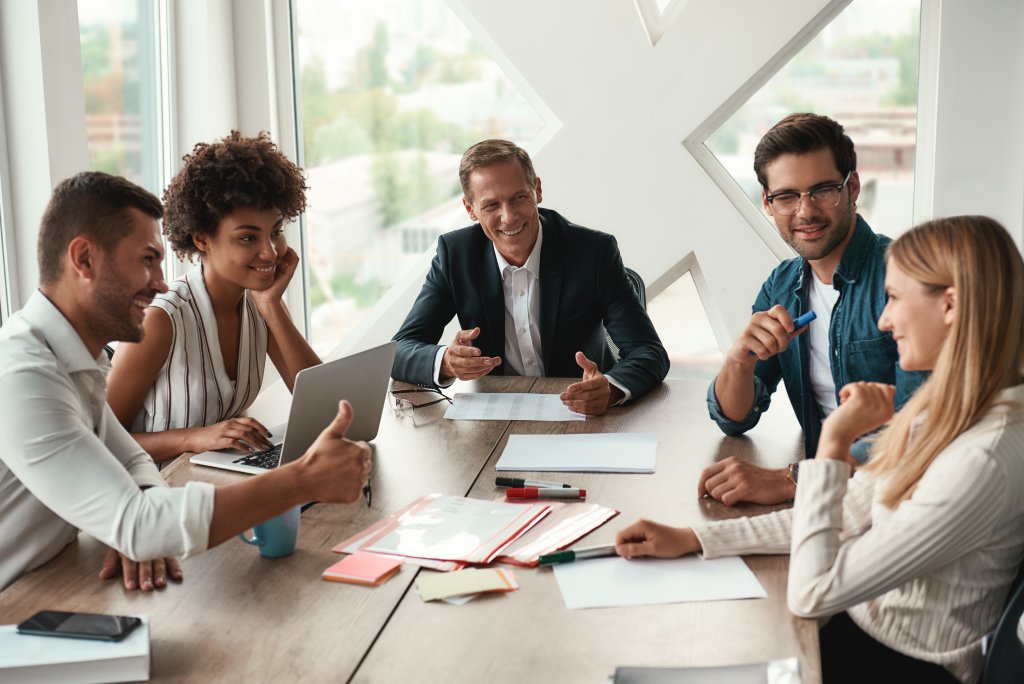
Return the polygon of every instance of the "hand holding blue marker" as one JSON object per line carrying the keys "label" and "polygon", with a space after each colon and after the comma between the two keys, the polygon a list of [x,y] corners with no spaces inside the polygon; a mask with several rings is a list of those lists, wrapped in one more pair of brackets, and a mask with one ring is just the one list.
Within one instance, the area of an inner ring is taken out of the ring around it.
{"label": "hand holding blue marker", "polygon": [[[811,322],[816,319],[816,313],[813,311],[809,311],[794,320],[794,331],[798,330],[807,325]],[[751,351],[748,351],[748,355],[752,356],[756,356],[755,352]]]}

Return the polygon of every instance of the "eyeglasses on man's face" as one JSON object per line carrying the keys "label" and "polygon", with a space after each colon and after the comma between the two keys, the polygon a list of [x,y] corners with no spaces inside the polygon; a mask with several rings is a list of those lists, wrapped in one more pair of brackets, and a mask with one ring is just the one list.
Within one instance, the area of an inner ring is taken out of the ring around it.
{"label": "eyeglasses on man's face", "polygon": [[[397,412],[403,412],[410,411],[435,405],[446,401],[451,404],[453,400],[438,389],[433,388],[417,387],[418,388],[391,390],[390,393],[392,404],[392,408]],[[418,394],[424,394],[428,396],[426,401],[414,400],[399,395],[415,395]],[[430,399],[430,395],[440,397],[438,398]]]}
{"label": "eyeglasses on man's face", "polygon": [[766,195],[765,201],[772,206],[775,213],[786,216],[795,214],[799,209],[804,195],[809,198],[813,206],[819,209],[832,209],[839,205],[842,192],[849,182],[852,173],[852,169],[846,175],[842,183],[821,185],[806,192],[787,191],[776,193],[772,195]]}

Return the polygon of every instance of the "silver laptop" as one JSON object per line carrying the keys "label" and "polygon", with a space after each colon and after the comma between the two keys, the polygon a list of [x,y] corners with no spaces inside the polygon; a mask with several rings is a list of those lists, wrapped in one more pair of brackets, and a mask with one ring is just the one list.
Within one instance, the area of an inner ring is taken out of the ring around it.
{"label": "silver laptop", "polygon": [[354,408],[354,419],[346,437],[355,440],[370,441],[377,435],[397,344],[393,341],[360,353],[302,370],[296,375],[288,423],[271,428],[273,448],[253,454],[230,450],[209,451],[193,455],[190,460],[194,464],[256,474],[300,458],[335,417],[339,401],[346,398]]}

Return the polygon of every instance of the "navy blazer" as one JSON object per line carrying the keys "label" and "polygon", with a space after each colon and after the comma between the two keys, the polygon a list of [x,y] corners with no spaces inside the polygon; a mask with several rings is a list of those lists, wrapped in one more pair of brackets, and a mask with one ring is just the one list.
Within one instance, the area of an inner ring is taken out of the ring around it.
{"label": "navy blazer", "polygon": [[[650,320],[629,283],[614,236],[572,224],[553,210],[540,209],[544,230],[540,269],[540,321],[541,355],[546,375],[553,377],[582,377],[582,370],[575,361],[575,353],[580,350],[637,397],[659,384],[669,371],[668,356]],[[457,314],[461,329],[480,327],[481,333],[474,342],[484,356],[505,356],[505,314],[502,284],[492,244],[478,223],[440,236],[430,271],[415,304],[394,339],[399,342],[392,375],[396,379],[434,387],[433,370],[438,343],[448,322]],[[616,363],[607,346],[602,323],[620,350],[620,360]],[[504,374],[505,363],[496,367],[492,373]]]}

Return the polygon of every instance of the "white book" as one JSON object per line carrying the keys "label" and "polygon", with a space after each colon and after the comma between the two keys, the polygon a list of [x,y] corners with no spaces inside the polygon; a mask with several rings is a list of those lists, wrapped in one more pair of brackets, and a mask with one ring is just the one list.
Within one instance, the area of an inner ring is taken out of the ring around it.
{"label": "white book", "polygon": [[120,642],[19,634],[15,625],[0,625],[0,683],[39,684],[50,683],[73,684],[97,684],[107,682],[147,681],[150,677],[150,645],[148,616],[138,616],[144,621]]}

